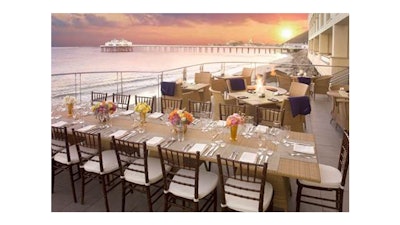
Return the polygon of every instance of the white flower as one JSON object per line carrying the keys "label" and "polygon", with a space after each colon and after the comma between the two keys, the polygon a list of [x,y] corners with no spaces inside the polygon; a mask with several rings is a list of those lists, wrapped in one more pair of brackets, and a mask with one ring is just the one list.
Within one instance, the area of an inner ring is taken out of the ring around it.
{"label": "white flower", "polygon": [[65,96],[64,99],[64,103],[67,104],[75,104],[76,102],[76,101],[75,97],[71,96]]}

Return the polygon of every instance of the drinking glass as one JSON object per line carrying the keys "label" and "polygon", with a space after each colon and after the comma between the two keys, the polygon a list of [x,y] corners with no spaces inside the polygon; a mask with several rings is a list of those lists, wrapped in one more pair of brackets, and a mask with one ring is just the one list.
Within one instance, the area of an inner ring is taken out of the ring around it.
{"label": "drinking glass", "polygon": [[133,122],[132,126],[135,127],[136,127],[138,122],[137,119],[137,114],[135,113],[133,113],[129,115],[130,118]]}
{"label": "drinking glass", "polygon": [[169,129],[170,133],[170,137],[169,139],[174,141],[175,139],[176,141],[175,134],[176,136],[175,131],[174,127],[173,127],[171,122],[167,120],[165,123]]}
{"label": "drinking glass", "polygon": [[246,139],[251,138],[252,134],[253,136],[253,132],[252,129],[253,131],[254,117],[252,116],[246,116],[245,119],[245,129],[243,133],[242,134]]}
{"label": "drinking glass", "polygon": [[200,113],[200,118],[202,125],[202,132],[208,132],[209,130],[209,125],[211,121],[211,113],[207,111],[204,111]]}
{"label": "drinking glass", "polygon": [[259,147],[258,149],[262,151],[266,150],[267,149],[263,148],[264,143],[265,145],[266,139],[266,135],[265,135],[262,133],[258,133],[258,147]]}
{"label": "drinking glass", "polygon": [[285,146],[290,146],[290,142],[289,144],[288,140],[290,137],[290,132],[291,128],[290,125],[284,125],[283,128],[282,133],[283,131],[283,137],[282,141]]}

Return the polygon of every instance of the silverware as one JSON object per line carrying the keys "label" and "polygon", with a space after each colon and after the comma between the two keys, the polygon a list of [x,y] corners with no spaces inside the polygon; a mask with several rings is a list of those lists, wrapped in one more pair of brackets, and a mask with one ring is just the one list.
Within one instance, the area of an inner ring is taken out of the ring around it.
{"label": "silverware", "polygon": [[209,156],[212,157],[218,149],[219,147],[219,145],[216,145],[212,152],[210,150]]}
{"label": "silverware", "polygon": [[188,144],[186,149],[183,151],[187,152],[191,149],[190,148],[195,144],[191,143],[193,144]]}
{"label": "silverware", "polygon": [[204,152],[204,156],[207,156],[208,158],[208,154],[215,148],[216,144],[215,143],[211,143],[208,147]]}
{"label": "silverware", "polygon": [[316,157],[316,156],[312,154],[300,153],[290,153],[290,156],[294,157],[297,156],[303,157],[309,159],[313,158],[314,160]]}
{"label": "silverware", "polygon": [[218,132],[216,135],[215,133],[212,137],[212,141],[213,140],[220,134]]}
{"label": "silverware", "polygon": [[182,151],[186,152],[187,148],[188,149],[190,145],[190,143],[186,144],[182,149]]}
{"label": "silverware", "polygon": [[137,134],[136,131],[135,133],[131,133],[124,137],[123,140],[127,140]]}

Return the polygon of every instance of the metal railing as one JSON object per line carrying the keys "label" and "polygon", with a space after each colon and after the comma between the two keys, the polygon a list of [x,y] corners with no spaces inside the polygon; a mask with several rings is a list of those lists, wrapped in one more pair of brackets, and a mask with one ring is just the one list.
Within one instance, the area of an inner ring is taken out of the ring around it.
{"label": "metal railing", "polygon": [[[264,74],[273,70],[280,70],[288,74],[297,74],[300,72],[307,72],[308,75],[329,75],[327,74],[319,74],[317,67],[332,67],[325,65],[310,65],[306,64],[276,63],[254,62],[211,62],[205,63],[197,64],[160,71],[95,71],[81,72],[52,74],[52,101],[56,104],[62,101],[63,97],[67,95],[75,96],[79,102],[90,101],[91,91],[128,94],[135,95],[139,94],[160,97],[160,85],[162,81],[173,81],[180,80],[188,82],[194,82],[194,73],[205,71],[211,72],[214,78],[226,74],[231,75],[240,74],[244,67],[249,67],[254,69],[253,76],[253,81],[256,74]],[[340,71],[334,74],[335,83],[348,83],[348,67],[339,66],[334,69]]]}

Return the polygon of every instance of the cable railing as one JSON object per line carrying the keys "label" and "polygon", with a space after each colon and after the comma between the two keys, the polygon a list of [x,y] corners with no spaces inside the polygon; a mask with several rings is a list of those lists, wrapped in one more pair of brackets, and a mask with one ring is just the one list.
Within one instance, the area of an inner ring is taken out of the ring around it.
{"label": "cable railing", "polygon": [[[159,71],[84,71],[80,72],[52,74],[52,104],[60,104],[64,96],[69,95],[75,96],[79,102],[86,101],[90,101],[91,95],[91,91],[137,95],[144,95],[160,97],[160,85],[162,81],[175,81],[179,80],[191,83],[194,82],[194,77],[195,73],[206,71],[211,73],[213,77],[218,77],[226,75],[239,75],[244,67],[252,68],[254,69],[252,81],[255,81],[255,75],[261,74],[263,75],[274,70],[279,70],[289,75],[304,73],[308,75],[329,75],[327,74],[320,74],[316,68],[319,67],[332,67],[325,65],[319,65],[261,62],[208,62]],[[334,69],[336,70],[341,83],[345,83],[346,76],[348,84],[348,67],[338,66]]]}

